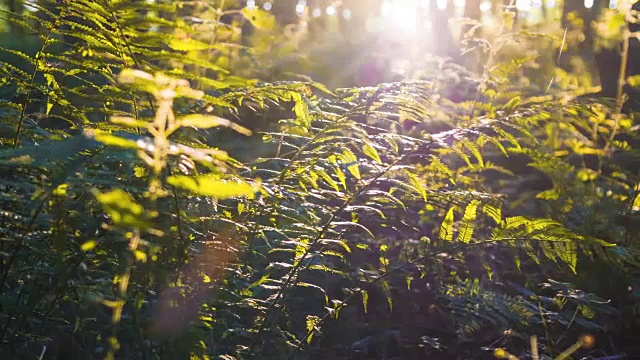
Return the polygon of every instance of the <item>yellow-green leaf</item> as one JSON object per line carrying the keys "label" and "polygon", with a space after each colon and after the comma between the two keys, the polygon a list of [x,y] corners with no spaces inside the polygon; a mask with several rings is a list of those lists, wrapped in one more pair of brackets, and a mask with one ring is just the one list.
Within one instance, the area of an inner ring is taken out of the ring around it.
{"label": "yellow-green leaf", "polygon": [[362,296],[362,300],[364,312],[367,313],[368,311],[368,305],[369,295],[367,291],[365,290],[361,290]]}
{"label": "yellow-green leaf", "polygon": [[405,171],[405,173],[409,179],[410,184],[411,184],[420,195],[423,199],[425,202],[427,199],[427,193],[418,176],[410,171]]}
{"label": "yellow-green leaf", "polygon": [[516,109],[520,104],[521,103],[521,99],[519,96],[515,96],[517,97],[512,98],[509,102],[502,107],[504,111],[505,110],[508,111],[512,111]]}
{"label": "yellow-green leaf", "polygon": [[359,169],[358,158],[354,155],[352,151],[347,148],[346,147],[341,155],[340,159],[347,168],[347,169],[357,180],[361,179],[361,175]]}
{"label": "yellow-green leaf", "polygon": [[198,128],[203,129],[221,126],[228,127],[244,135],[251,135],[251,131],[245,128],[226,119],[219,117],[211,115],[202,115],[194,114],[182,117],[178,119],[178,124],[181,126],[192,126]]}
{"label": "yellow-green leaf", "polygon": [[332,187],[335,191],[339,191],[339,187],[337,182],[331,178],[331,177],[327,172],[320,168],[316,168],[314,171]]}
{"label": "yellow-green leaf", "polygon": [[271,14],[258,8],[250,8],[246,7],[241,10],[244,17],[255,27],[262,30],[270,30],[275,28],[276,22],[275,17]]}
{"label": "yellow-green leaf", "polygon": [[463,215],[461,228],[458,236],[458,240],[464,243],[468,243],[471,241],[475,227],[475,222],[477,215],[477,209],[480,204],[480,200],[473,200],[467,206]]}
{"label": "yellow-green leaf", "polygon": [[177,39],[179,38],[172,38],[168,41],[167,45],[174,50],[181,51],[198,51],[207,50],[215,48],[215,45],[189,38]]}
{"label": "yellow-green leaf", "polygon": [[102,143],[106,145],[114,146],[124,148],[135,149],[139,148],[135,141],[124,138],[100,131],[94,131],[94,139],[97,141]]}
{"label": "yellow-green leaf", "polygon": [[149,124],[148,122],[134,119],[135,118],[120,116],[113,116],[109,119],[112,123],[129,127],[138,128],[146,128]]}
{"label": "yellow-green leaf", "polygon": [[292,97],[295,104],[293,110],[297,117],[298,123],[300,125],[304,128],[308,128],[311,124],[311,118],[308,107],[304,100],[300,94],[294,93]]}
{"label": "yellow-green leaf", "polygon": [[454,213],[454,207],[451,207],[448,211],[441,225],[439,236],[442,240],[451,241],[453,240],[453,235]]}
{"label": "yellow-green leaf", "polygon": [[224,199],[238,197],[252,196],[254,192],[259,190],[259,183],[252,184],[245,182],[221,179],[211,175],[195,176],[187,176],[179,175],[167,177],[167,182],[171,185],[188,191],[197,195],[210,196],[219,199]]}
{"label": "yellow-green leaf", "polygon": [[147,262],[147,254],[142,251],[138,250],[135,250],[134,253],[136,260],[145,263]]}
{"label": "yellow-green leaf", "polygon": [[97,246],[97,241],[95,240],[91,240],[82,244],[81,247],[80,247],[82,251],[87,252],[91,250]]}
{"label": "yellow-green leaf", "polygon": [[487,204],[482,205],[482,211],[487,215],[491,217],[498,225],[502,222],[502,214],[501,209],[502,208]]}
{"label": "yellow-green leaf", "polygon": [[370,158],[379,163],[382,163],[382,161],[379,154],[375,148],[367,141],[365,141],[363,148],[363,153]]}
{"label": "yellow-green leaf", "polygon": [[138,204],[130,194],[118,189],[104,193],[94,191],[94,195],[101,204],[116,226],[124,228],[134,227],[141,228],[148,228],[151,219],[158,215],[157,213],[145,210],[142,205]]}
{"label": "yellow-green leaf", "polygon": [[636,87],[640,87],[640,75],[634,75],[636,76],[631,76],[627,78],[627,83],[630,85],[628,86]]}

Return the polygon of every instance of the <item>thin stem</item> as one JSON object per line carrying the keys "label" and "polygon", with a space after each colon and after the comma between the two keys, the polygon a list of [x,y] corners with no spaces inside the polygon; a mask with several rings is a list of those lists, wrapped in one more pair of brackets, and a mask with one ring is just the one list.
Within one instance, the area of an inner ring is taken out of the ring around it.
{"label": "thin stem", "polygon": [[42,46],[38,52],[35,57],[35,68],[32,74],[29,87],[24,103],[23,103],[13,143],[13,147],[17,148],[19,144],[19,140],[21,133],[22,128],[26,114],[26,109],[31,97],[33,87],[35,83],[36,76],[40,67],[40,62],[46,48],[48,44],[50,38],[57,26],[59,19],[64,15],[64,9],[61,9],[60,13],[57,16],[49,30],[46,36]]}

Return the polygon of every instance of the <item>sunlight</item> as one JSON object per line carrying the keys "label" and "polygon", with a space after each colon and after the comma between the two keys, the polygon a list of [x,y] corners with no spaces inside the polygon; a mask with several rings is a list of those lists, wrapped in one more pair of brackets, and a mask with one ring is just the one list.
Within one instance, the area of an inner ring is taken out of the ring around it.
{"label": "sunlight", "polygon": [[491,1],[483,1],[480,5],[480,11],[482,12],[486,12],[491,10],[492,9],[492,5]]}
{"label": "sunlight", "polygon": [[418,26],[417,13],[419,2],[418,0],[398,0],[394,1],[386,0],[382,3],[381,12],[382,22],[392,31],[407,37],[412,37],[417,35]]}
{"label": "sunlight", "polygon": [[517,0],[516,3],[516,7],[518,11],[530,11],[532,7],[531,0]]}
{"label": "sunlight", "polygon": [[295,7],[296,14],[301,17],[304,16],[305,13],[307,8],[307,0],[298,0],[298,1]]}
{"label": "sunlight", "polygon": [[35,0],[26,0],[23,5],[25,9],[31,12],[36,12],[39,10],[37,6],[37,1]]}

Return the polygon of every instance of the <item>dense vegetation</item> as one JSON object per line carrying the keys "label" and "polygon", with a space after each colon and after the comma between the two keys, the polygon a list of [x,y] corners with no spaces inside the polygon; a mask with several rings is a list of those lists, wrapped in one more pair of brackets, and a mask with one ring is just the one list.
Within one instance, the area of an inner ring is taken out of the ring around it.
{"label": "dense vegetation", "polygon": [[582,24],[573,12],[566,32],[542,34],[517,26],[513,7],[500,8],[495,29],[470,20],[459,60],[421,55],[403,76],[386,74],[393,81],[360,88],[331,70],[332,59],[347,59],[361,49],[344,47],[331,59],[315,59],[316,43],[332,41],[322,28],[307,28],[305,21],[286,26],[265,11],[232,1],[42,0],[10,3],[4,15],[9,36],[2,38],[0,72],[0,272],[0,357],[6,359],[365,359],[596,358],[640,355],[636,341],[640,282],[640,148],[635,87],[639,84],[633,11],[607,11],[593,28],[599,50],[624,44],[613,95],[604,83],[598,97],[590,93],[592,75],[561,67],[556,55],[567,51],[577,65],[581,55],[572,49]]}

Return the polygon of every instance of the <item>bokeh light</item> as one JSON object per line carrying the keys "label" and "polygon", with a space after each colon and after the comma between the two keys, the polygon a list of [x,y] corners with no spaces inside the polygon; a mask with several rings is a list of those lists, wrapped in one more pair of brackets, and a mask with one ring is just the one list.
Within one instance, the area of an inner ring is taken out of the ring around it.
{"label": "bokeh light", "polygon": [[480,11],[482,12],[486,12],[491,10],[492,9],[492,5],[491,1],[485,0],[487,1],[483,1],[480,5]]}
{"label": "bokeh light", "polygon": [[344,9],[342,13],[343,18],[348,21],[349,20],[352,18],[352,13],[350,9]]}

